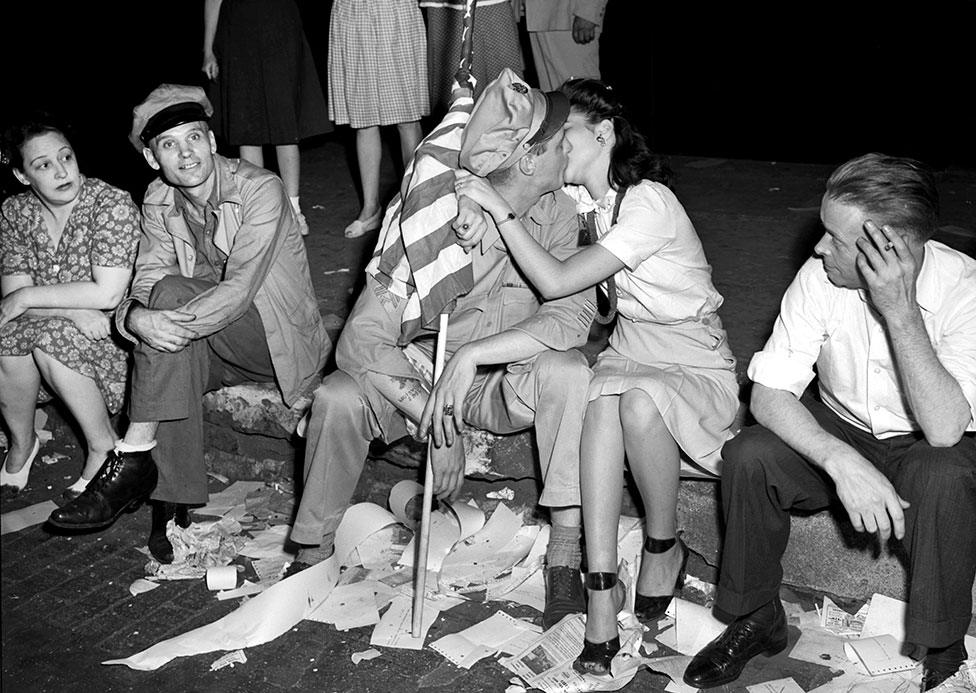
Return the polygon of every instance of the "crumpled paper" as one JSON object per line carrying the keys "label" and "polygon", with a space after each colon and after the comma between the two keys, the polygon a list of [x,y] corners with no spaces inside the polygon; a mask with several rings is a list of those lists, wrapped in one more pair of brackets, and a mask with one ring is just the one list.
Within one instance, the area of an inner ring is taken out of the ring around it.
{"label": "crumpled paper", "polygon": [[242,530],[240,523],[236,519],[224,518],[215,522],[196,522],[185,528],[180,527],[171,519],[167,527],[167,535],[173,546],[175,560],[170,564],[161,564],[152,557],[145,566],[147,576],[159,580],[195,579],[205,577],[208,568],[228,565],[239,554],[240,549],[250,540],[241,534]]}

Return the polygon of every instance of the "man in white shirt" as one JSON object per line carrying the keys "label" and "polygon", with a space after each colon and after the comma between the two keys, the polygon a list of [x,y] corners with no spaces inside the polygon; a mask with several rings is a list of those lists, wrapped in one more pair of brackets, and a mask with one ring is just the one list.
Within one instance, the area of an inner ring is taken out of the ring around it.
{"label": "man in white shirt", "polygon": [[[976,375],[976,261],[931,239],[936,229],[939,199],[933,176],[915,161],[870,153],[843,164],[829,178],[819,214],[826,232],[784,295],[779,316],[765,348],[753,356],[748,371],[754,385],[750,407],[758,425],[747,428],[723,447],[722,499],[726,530],[716,608],[735,618],[725,631],[697,654],[683,675],[687,684],[704,689],[734,681],[754,655],[780,652],[787,644],[786,620],[778,595],[782,575],[780,560],[788,542],[791,510],[818,511],[840,500],[856,531],[875,533],[883,543],[893,536],[907,554],[911,578],[905,627],[912,656],[924,662],[923,691],[936,686],[954,673],[967,655],[963,640],[972,616],[971,590],[976,572]],[[816,373],[820,398],[800,397]]]}

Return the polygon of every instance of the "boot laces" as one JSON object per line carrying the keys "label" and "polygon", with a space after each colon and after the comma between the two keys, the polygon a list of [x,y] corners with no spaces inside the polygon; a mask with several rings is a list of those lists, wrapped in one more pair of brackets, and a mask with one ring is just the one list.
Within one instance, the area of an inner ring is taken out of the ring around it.
{"label": "boot laces", "polygon": [[108,455],[105,463],[88,486],[85,491],[93,493],[100,491],[111,482],[118,478],[124,467],[124,462],[120,456],[113,450]]}

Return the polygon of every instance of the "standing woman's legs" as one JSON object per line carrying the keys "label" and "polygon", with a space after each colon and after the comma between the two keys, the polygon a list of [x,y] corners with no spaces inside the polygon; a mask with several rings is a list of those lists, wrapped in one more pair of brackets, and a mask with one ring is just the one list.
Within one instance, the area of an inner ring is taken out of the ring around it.
{"label": "standing woman's legs", "polygon": [[[629,465],[645,507],[647,538],[668,540],[676,536],[676,509],[680,467],[680,450],[665,423],[653,399],[644,390],[634,389],[620,395],[620,417]],[[663,596],[672,592],[681,568],[683,552],[678,543],[662,553],[643,553],[637,587],[637,593],[650,596]]]}
{"label": "standing woman's legs", "polygon": [[239,150],[239,154],[240,158],[258,167],[264,167],[264,157],[263,146],[259,145],[240,145]]}
{"label": "standing woman's legs", "polygon": [[419,121],[411,121],[413,122],[400,123],[397,125],[400,142],[401,156],[404,167],[406,167],[414,153],[422,138],[422,129]]}
{"label": "standing woman's legs", "polygon": [[[624,455],[624,440],[618,413],[618,396],[602,396],[590,402],[585,415],[581,443],[580,484],[588,573],[617,573],[617,534],[622,498]],[[617,636],[616,614],[618,609],[619,589],[589,590],[585,636],[588,641],[595,643],[605,642]]]}
{"label": "standing woman's legs", "polygon": [[360,178],[363,192],[363,205],[357,220],[364,221],[374,216],[380,211],[379,190],[379,185],[382,150],[380,131],[378,125],[356,129],[356,147]]}
{"label": "standing woman's legs", "polygon": [[41,380],[40,374],[31,354],[21,356],[0,356],[0,413],[7,425],[10,436],[6,459],[8,473],[16,473],[20,471],[33,449],[35,438],[34,420],[37,397]]}
{"label": "standing woman's legs", "polygon": [[305,218],[301,211],[299,195],[300,185],[300,151],[298,143],[290,144],[276,145],[276,155],[280,176],[284,184],[286,193],[299,221],[300,231],[303,236],[308,234],[308,226]]}
{"label": "standing woman's legs", "polygon": [[294,200],[298,198],[300,193],[300,151],[298,143],[290,144],[276,145],[276,155],[280,176],[284,184],[286,193],[290,199]]}
{"label": "standing woman's legs", "polygon": [[50,356],[39,350],[35,350],[34,355],[38,368],[51,389],[65,404],[81,428],[87,447],[86,463],[82,475],[83,479],[90,480],[102,465],[108,452],[114,448],[117,436],[112,424],[101,393],[93,379],[74,371]]}

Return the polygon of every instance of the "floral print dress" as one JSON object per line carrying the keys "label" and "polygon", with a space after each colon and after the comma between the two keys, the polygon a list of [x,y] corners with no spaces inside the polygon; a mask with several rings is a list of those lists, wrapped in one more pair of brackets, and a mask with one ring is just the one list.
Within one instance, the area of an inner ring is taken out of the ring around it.
{"label": "floral print dress", "polygon": [[[53,247],[41,213],[41,203],[32,192],[27,192],[7,198],[0,208],[0,276],[29,275],[36,286],[93,280],[92,267],[133,268],[139,242],[140,214],[128,193],[97,179],[87,178],[83,183],[80,198],[71,213],[57,247]],[[128,370],[128,351],[123,340],[113,334],[103,340],[92,340],[81,333],[72,320],[62,317],[35,317],[21,316],[0,329],[0,356],[23,356],[39,349],[69,368],[95,381],[110,413],[120,411],[125,395]],[[42,392],[39,399],[44,402],[49,397]]]}

